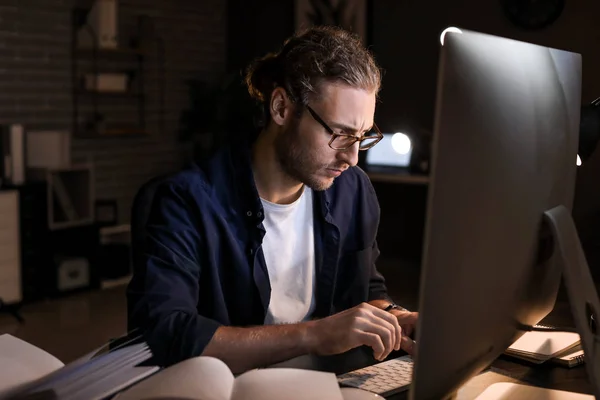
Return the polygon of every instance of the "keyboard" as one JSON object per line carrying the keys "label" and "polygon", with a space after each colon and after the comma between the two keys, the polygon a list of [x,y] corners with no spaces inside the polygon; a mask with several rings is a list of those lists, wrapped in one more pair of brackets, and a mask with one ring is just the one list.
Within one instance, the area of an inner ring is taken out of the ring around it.
{"label": "keyboard", "polygon": [[338,375],[338,383],[342,386],[353,387],[372,392],[384,397],[389,396],[407,390],[412,381],[413,361],[410,356],[404,356],[370,366],[349,372],[344,374]]}

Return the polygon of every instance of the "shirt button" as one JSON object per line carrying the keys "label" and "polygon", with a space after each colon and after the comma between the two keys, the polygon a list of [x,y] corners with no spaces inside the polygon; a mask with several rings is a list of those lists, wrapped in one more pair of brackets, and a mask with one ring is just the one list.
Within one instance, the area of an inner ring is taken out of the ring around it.
{"label": "shirt button", "polygon": [[260,217],[258,218],[262,217],[262,213],[260,212],[258,212],[257,215],[257,217]]}
{"label": "shirt button", "polygon": [[254,254],[254,250],[252,249],[250,249],[249,252],[250,255],[253,255]]}
{"label": "shirt button", "polygon": [[249,217],[253,216],[252,215],[252,212],[251,211],[247,211],[246,215]]}

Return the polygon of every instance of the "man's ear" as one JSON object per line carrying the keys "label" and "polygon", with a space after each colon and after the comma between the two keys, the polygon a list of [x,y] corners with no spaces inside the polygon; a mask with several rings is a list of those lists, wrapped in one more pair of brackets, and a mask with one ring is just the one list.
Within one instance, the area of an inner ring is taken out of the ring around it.
{"label": "man's ear", "polygon": [[292,116],[293,110],[293,104],[287,95],[286,91],[280,87],[276,87],[271,94],[271,98],[269,107],[269,111],[271,115],[271,119],[278,125],[282,126]]}

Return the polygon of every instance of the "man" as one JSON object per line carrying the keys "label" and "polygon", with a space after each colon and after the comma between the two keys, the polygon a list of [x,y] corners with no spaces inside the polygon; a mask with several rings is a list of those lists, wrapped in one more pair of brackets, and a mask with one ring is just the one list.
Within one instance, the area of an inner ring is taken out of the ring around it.
{"label": "man", "polygon": [[225,361],[235,373],[308,354],[334,355],[362,345],[371,346],[375,359],[382,360],[393,350],[412,351],[411,333],[418,315],[393,304],[386,292],[384,280],[374,266],[379,253],[376,242],[380,208],[368,176],[356,166],[359,151],[375,144],[382,138],[373,121],[381,75],[374,59],[354,36],[336,28],[314,28],[287,41],[281,51],[256,61],[248,70],[246,80],[250,94],[265,105],[264,127],[253,143],[236,143],[194,167],[166,179],[157,190],[147,224],[143,266],[135,274],[128,289],[129,327],[141,328],[159,363],[167,365],[198,355],[213,356]]}

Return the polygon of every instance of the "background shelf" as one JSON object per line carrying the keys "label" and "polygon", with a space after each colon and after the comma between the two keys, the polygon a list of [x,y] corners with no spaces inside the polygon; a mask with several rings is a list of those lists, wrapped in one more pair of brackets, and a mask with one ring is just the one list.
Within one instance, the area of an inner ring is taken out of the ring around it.
{"label": "background shelf", "polygon": [[[147,136],[149,132],[146,126],[149,92],[159,95],[158,103],[159,129],[164,126],[164,48],[159,47],[160,39],[148,34],[149,18],[145,16],[138,16],[135,32],[127,39],[120,36],[119,41],[130,46],[110,47],[99,47],[96,34],[88,23],[87,18],[90,9],[82,8],[74,8],[72,12],[71,40],[72,66],[72,85],[73,113],[72,122],[73,136],[82,138],[125,137]],[[90,33],[92,40],[83,47],[80,46],[79,37],[81,31]],[[105,78],[103,85],[96,80],[99,75],[116,73],[123,76]],[[155,70],[158,76],[147,79],[149,69]],[[106,88],[124,88],[124,90],[94,90],[98,86]],[[152,54],[149,44],[156,41],[156,54]],[[134,124],[124,129],[117,126]],[[147,64],[152,61],[151,69]]]}

